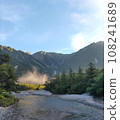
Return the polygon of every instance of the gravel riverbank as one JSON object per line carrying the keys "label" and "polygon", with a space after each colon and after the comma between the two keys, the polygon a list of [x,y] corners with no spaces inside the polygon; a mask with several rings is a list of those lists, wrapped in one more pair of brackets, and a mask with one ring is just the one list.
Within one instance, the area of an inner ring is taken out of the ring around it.
{"label": "gravel riverbank", "polygon": [[52,95],[50,92],[46,91],[22,91],[24,92],[17,93],[13,93],[16,97],[20,98],[20,101],[9,107],[5,108],[0,108],[0,120],[103,120],[104,118],[104,112],[102,108],[97,106],[103,106],[103,101],[101,100],[96,101],[95,99],[90,96],[86,95],[88,94],[78,95]]}

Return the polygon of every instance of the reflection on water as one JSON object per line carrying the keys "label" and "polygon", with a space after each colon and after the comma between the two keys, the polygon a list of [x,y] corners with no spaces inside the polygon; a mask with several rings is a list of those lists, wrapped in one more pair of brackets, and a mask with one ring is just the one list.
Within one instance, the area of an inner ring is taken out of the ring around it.
{"label": "reflection on water", "polygon": [[[45,105],[46,103],[45,104],[46,99],[48,99],[48,98],[44,96],[34,96],[30,95],[32,96],[27,96],[22,98],[21,100],[20,98],[20,101],[12,106],[6,111],[5,115],[2,116],[2,118],[0,118],[0,120],[61,120],[62,118],[60,116],[61,113],[58,109],[57,111],[52,108],[48,107],[50,106]],[[48,101],[50,100],[47,100],[47,102]]]}
{"label": "reflection on water", "polygon": [[[81,106],[78,106],[78,104],[73,102],[67,101],[62,100],[54,98],[55,97],[39,96],[32,95],[30,96],[26,96],[22,98],[21,98],[19,102],[13,105],[8,109],[6,111],[2,117],[0,115],[0,120],[99,120],[97,119],[96,119],[91,116],[82,113],[81,110]],[[79,115],[75,115],[70,111],[73,111],[79,112]],[[76,108],[78,110],[76,111]],[[86,112],[87,111],[83,112],[86,113]],[[98,119],[101,120],[103,119]]]}

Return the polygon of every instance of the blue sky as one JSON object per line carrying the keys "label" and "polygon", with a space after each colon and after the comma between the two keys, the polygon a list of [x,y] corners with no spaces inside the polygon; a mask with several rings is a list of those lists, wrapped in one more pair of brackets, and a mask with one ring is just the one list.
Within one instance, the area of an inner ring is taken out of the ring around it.
{"label": "blue sky", "polygon": [[52,52],[67,53],[71,53],[77,51],[82,48],[93,42],[95,42],[103,40],[104,25],[103,14],[104,16],[103,9],[103,0],[0,0],[0,44],[5,46],[9,46],[18,50],[21,50],[25,52],[29,52],[34,53],[40,51]]}

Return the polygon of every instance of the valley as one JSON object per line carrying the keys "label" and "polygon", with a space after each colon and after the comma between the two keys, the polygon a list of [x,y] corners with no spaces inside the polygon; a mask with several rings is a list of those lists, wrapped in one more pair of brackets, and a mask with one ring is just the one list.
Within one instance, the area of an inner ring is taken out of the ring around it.
{"label": "valley", "polygon": [[[85,95],[78,95],[80,96],[73,95],[72,98],[76,99],[76,101],[70,98],[71,95],[63,95],[65,96],[59,95],[52,95],[50,92],[46,91],[28,91],[24,92],[23,90],[23,92],[15,94],[14,95],[20,98],[20,101],[11,106],[7,108],[0,108],[1,111],[2,109],[2,112],[0,112],[0,118],[6,120],[29,120],[88,120],[86,119],[93,120],[102,120],[103,118],[103,109],[96,107],[95,104],[100,104],[98,105],[103,106],[103,101],[102,103],[99,101],[96,102],[91,96]],[[89,105],[85,104],[85,103],[89,103]],[[84,105],[82,102],[84,100]],[[94,103],[94,106],[91,104]],[[78,100],[79,97],[79,102]]]}
{"label": "valley", "polygon": [[[1,93],[1,97],[0,118],[2,120],[88,120],[103,120],[104,116],[104,106],[103,102],[104,96],[104,71],[103,67],[104,63],[103,61],[104,57],[103,51],[104,43],[100,41],[101,42],[93,43],[81,49],[77,52],[70,54],[65,54],[50,52],[45,52],[41,51],[33,54],[19,50],[12,49],[12,47],[0,46],[1,62],[1,87],[0,91]],[[22,83],[27,82],[28,88],[27,91],[21,91],[25,87],[23,83],[23,85],[15,84],[20,81]],[[9,98],[13,99],[13,98],[18,100],[8,104]],[[29,91],[31,85],[35,88],[34,91]],[[88,94],[94,95],[92,96],[103,98],[101,99],[96,99]],[[40,88],[40,84],[44,84],[43,88]],[[3,75],[3,69],[7,74]],[[10,106],[3,109],[3,106]],[[39,88],[44,90],[38,91]],[[9,77],[7,77],[11,75],[12,79]],[[33,84],[29,85],[28,83],[32,83]],[[7,93],[10,91],[12,94]],[[12,72],[10,74],[10,68]],[[17,94],[16,91],[20,91]],[[10,60],[8,59],[10,55]],[[14,80],[10,82],[10,80]]]}

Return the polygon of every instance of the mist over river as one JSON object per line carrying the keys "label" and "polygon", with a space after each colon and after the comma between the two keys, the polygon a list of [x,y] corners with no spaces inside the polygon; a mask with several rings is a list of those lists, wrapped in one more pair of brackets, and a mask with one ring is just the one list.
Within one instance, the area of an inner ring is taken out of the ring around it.
{"label": "mist over river", "polygon": [[[103,111],[102,107],[98,107],[99,105],[101,106],[104,104],[100,102],[95,104],[91,97],[87,96],[81,96],[75,95],[75,98],[74,96],[64,95],[53,95],[49,92],[43,91],[27,91],[25,92],[18,93],[16,94],[14,93],[15,96],[19,97],[19,102],[9,107],[5,108],[0,107],[0,120],[103,120],[104,118],[104,109]],[[89,105],[88,103],[89,100]]]}

